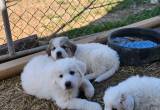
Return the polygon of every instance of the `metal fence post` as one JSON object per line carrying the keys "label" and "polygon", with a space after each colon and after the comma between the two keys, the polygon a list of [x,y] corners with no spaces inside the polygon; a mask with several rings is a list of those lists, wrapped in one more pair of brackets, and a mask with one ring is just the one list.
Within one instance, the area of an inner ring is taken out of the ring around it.
{"label": "metal fence post", "polygon": [[14,56],[15,55],[15,51],[13,42],[12,37],[10,26],[9,20],[8,13],[5,0],[0,0],[0,6],[2,13],[3,24],[4,26],[5,32],[7,43],[9,54],[10,56]]}

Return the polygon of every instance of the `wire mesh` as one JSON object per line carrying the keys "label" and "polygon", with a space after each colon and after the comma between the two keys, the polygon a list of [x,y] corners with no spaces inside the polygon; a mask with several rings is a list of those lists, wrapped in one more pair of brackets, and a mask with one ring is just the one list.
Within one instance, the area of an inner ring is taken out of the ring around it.
{"label": "wire mesh", "polygon": [[[52,33],[56,33],[54,34],[65,32],[69,30],[77,28],[82,27],[90,23],[99,18],[100,18],[108,12],[122,0],[8,0],[7,3],[8,10],[11,28],[13,40],[21,39],[25,37],[29,36],[33,34],[37,34],[39,36],[46,36],[51,34]],[[0,18],[0,44],[2,44],[6,43],[6,41],[4,35],[2,23]]]}

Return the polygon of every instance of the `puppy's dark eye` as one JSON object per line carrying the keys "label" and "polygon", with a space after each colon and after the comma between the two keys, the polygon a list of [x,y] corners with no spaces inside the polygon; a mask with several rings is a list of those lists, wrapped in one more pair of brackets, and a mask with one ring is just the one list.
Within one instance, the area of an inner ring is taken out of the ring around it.
{"label": "puppy's dark eye", "polygon": [[112,108],[112,110],[118,110],[116,108]]}
{"label": "puppy's dark eye", "polygon": [[55,50],[57,48],[53,47],[52,50]]}
{"label": "puppy's dark eye", "polygon": [[64,49],[68,48],[67,47],[63,45],[64,46],[60,46]]}
{"label": "puppy's dark eye", "polygon": [[73,71],[68,72],[71,74],[69,75],[74,75],[76,73]]}
{"label": "puppy's dark eye", "polygon": [[63,75],[61,74],[58,76],[61,78],[63,78]]}

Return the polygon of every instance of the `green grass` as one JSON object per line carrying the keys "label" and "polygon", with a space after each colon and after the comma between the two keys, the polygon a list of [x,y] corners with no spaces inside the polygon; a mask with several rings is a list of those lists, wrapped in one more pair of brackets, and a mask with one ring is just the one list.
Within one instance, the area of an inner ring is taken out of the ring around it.
{"label": "green grass", "polygon": [[87,35],[103,31],[108,30],[110,29],[119,27],[131,24],[132,23],[140,21],[146,19],[159,15],[160,15],[160,6],[158,6],[150,10],[145,10],[139,13],[132,15],[130,15],[120,20],[116,21],[114,21],[103,23],[96,25],[89,25],[79,28],[71,30],[65,33],[63,33],[71,38],[74,38],[80,36]]}
{"label": "green grass", "polygon": [[150,2],[150,0],[123,0],[121,3],[112,10],[111,11],[113,12],[117,10],[126,9],[130,7],[130,6],[137,5],[142,5],[146,3]]}

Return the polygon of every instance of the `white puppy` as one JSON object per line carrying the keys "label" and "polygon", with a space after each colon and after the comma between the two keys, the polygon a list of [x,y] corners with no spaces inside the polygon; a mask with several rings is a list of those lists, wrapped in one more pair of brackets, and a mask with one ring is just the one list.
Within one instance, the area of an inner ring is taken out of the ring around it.
{"label": "white puppy", "polygon": [[77,60],[72,58],[67,58],[55,61],[55,62],[50,58],[46,55],[42,55],[34,58],[26,65],[23,72],[21,76],[21,80],[22,86],[26,93],[35,96],[39,98],[50,99],[51,99],[56,102],[56,103],[60,108],[64,109],[68,109],[89,110],[101,110],[101,106],[97,103],[85,100],[85,99],[76,98],[78,94],[80,88],[84,90],[85,94],[88,98],[92,97],[94,94],[94,89],[91,83],[87,80],[83,79],[84,75],[86,71],[86,65],[80,61]]}
{"label": "white puppy", "polygon": [[105,110],[160,110],[160,79],[151,77],[145,77],[147,76],[142,77],[136,76],[134,76],[122,82],[116,86],[114,87],[110,87],[110,88],[106,90],[104,98],[103,98],[105,106]]}
{"label": "white puppy", "polygon": [[95,82],[96,81],[99,82],[104,80],[108,78],[114,74],[119,67],[119,57],[116,51],[115,51],[106,45],[101,44],[97,43],[79,44],[75,44],[68,39],[68,37],[57,37],[59,38],[52,39],[49,44],[49,46],[47,50],[48,55],[53,57],[54,60],[67,57],[71,57],[73,56],[78,59],[82,61],[87,64],[87,73],[90,73],[85,77],[90,80],[96,78]]}

